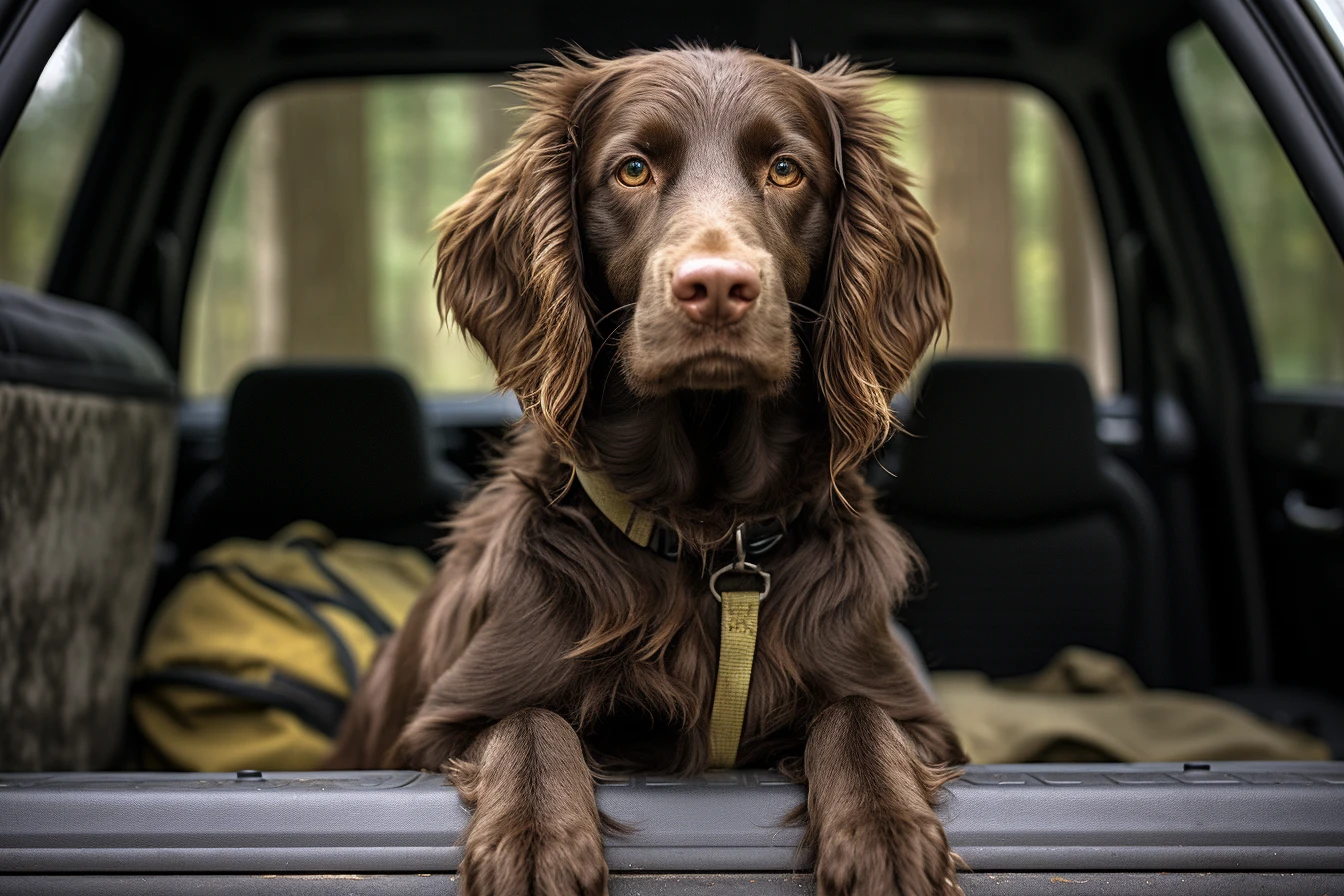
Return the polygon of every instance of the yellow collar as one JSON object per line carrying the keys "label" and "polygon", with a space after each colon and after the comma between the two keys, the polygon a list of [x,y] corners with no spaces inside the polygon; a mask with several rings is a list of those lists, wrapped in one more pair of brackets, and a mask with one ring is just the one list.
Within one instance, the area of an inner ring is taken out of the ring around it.
{"label": "yellow collar", "polygon": [[591,500],[609,521],[618,528],[632,541],[641,547],[649,547],[656,520],[652,515],[637,508],[617,491],[606,475],[595,471],[588,471],[575,466],[576,477]]}

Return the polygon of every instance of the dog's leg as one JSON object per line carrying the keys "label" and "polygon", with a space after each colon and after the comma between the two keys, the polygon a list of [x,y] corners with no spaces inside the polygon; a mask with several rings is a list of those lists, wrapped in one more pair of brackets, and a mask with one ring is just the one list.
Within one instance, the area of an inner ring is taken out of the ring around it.
{"label": "dog's leg", "polygon": [[906,896],[962,896],[943,827],[932,808],[937,789],[949,775],[921,761],[913,739],[870,698],[850,696],[828,707],[814,721],[806,743],[804,764],[808,785],[808,840],[814,847],[818,896],[878,896],[885,893]]}
{"label": "dog's leg", "polygon": [[514,713],[483,732],[471,746],[468,761],[453,764],[453,777],[466,800],[475,806],[459,870],[462,896],[603,896],[607,891],[607,871],[592,778],[577,734],[562,717],[545,709],[528,709]]}

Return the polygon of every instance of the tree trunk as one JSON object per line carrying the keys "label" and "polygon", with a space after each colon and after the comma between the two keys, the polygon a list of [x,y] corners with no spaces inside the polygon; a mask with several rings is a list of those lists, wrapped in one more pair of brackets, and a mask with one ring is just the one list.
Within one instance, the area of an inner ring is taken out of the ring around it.
{"label": "tree trunk", "polygon": [[279,153],[281,101],[260,104],[248,132],[250,143],[246,160],[248,192],[246,209],[254,299],[253,356],[258,360],[274,359],[284,352],[288,307],[286,249],[281,225]]}
{"label": "tree trunk", "polygon": [[431,284],[435,261],[435,246],[430,224],[440,209],[435,189],[435,167],[439,156],[434,139],[434,91],[443,89],[434,83],[420,83],[413,87],[400,88],[387,96],[392,114],[388,123],[399,137],[394,152],[401,179],[392,192],[396,204],[395,224],[398,244],[416,247],[416,263],[409,267],[395,264],[388,285],[393,294],[382,298],[395,309],[397,344],[406,354],[406,366],[421,376],[420,385],[432,388],[442,346],[436,338],[439,332]]}
{"label": "tree trunk", "polygon": [[274,102],[258,122],[250,204],[257,288],[257,346],[265,353],[276,347],[286,357],[368,358],[375,354],[372,311],[371,230],[363,89],[357,84],[299,88]]}
{"label": "tree trunk", "polygon": [[930,88],[926,95],[925,118],[927,138],[926,162],[931,212],[939,226],[938,246],[949,273],[955,298],[949,345],[953,350],[988,353],[1015,352],[1018,346],[1016,251],[1010,167],[1010,104],[1002,86],[955,82]]}
{"label": "tree trunk", "polygon": [[1062,316],[1063,353],[1076,362],[1087,372],[1094,390],[1099,395],[1111,395],[1118,389],[1115,335],[1110,316],[1114,313],[1114,299],[1105,282],[1105,269],[1099,260],[1105,251],[1096,225],[1097,215],[1088,197],[1092,187],[1079,150],[1059,116],[1051,115],[1051,154],[1057,174],[1053,228],[1060,261],[1059,306]]}

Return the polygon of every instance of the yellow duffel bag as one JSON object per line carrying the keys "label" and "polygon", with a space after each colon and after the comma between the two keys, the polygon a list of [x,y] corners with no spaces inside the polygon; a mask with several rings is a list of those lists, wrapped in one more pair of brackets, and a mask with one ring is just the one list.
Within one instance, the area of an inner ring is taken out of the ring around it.
{"label": "yellow duffel bag", "polygon": [[196,771],[311,770],[326,756],[346,705],[382,639],[399,627],[432,579],[433,565],[420,551],[357,540],[339,540],[321,525],[304,521],[287,527],[271,540],[229,539],[199,555],[189,574],[167,598],[149,627],[133,685],[131,711],[144,743],[144,762],[149,767]]}

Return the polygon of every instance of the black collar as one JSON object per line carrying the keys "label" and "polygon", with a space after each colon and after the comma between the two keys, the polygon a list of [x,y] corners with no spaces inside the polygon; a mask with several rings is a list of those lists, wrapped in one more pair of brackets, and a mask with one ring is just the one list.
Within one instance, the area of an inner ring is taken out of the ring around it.
{"label": "black collar", "polygon": [[[785,524],[776,519],[748,523],[743,526],[743,545],[746,560],[754,560],[765,556],[781,542],[787,533]],[[655,522],[650,540],[644,547],[666,559],[675,560],[679,557],[679,538],[674,530],[660,522]]]}
{"label": "black collar", "polygon": [[[675,560],[680,556],[680,539],[676,532],[651,514],[636,507],[616,490],[604,474],[575,466],[576,476],[587,494],[600,511],[633,542],[666,559]],[[778,518],[747,523],[742,526],[745,559],[752,560],[765,556],[781,542],[787,533],[787,525]]]}

